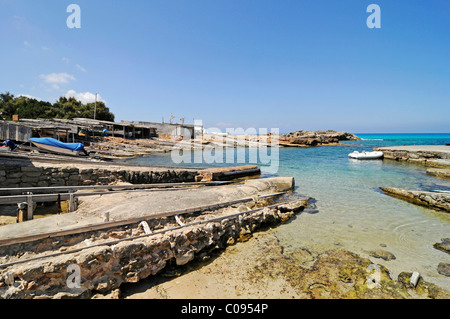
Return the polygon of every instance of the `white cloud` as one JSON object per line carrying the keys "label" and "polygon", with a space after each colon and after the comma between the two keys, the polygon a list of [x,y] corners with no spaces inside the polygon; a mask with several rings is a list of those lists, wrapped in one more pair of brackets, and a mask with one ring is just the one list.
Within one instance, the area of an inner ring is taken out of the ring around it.
{"label": "white cloud", "polygon": [[64,73],[60,73],[42,74],[41,73],[40,78],[44,79],[45,82],[50,83],[56,83],[63,84],[67,83],[71,80],[75,80],[74,76],[71,75],[63,72]]}
{"label": "white cloud", "polygon": [[53,89],[60,89],[59,84],[66,84],[70,82],[68,81],[75,80],[75,77],[69,74],[62,72],[64,73],[61,73],[41,74],[40,77],[42,79],[47,83],[52,84]]}
{"label": "white cloud", "polygon": [[[36,46],[30,43],[29,41],[25,40],[23,43],[26,47],[35,49],[39,46]],[[42,45],[40,46],[41,50],[46,51],[50,51],[51,49],[49,47]]]}
{"label": "white cloud", "polygon": [[77,69],[83,72],[87,72],[87,70],[83,67],[78,64],[75,65]]}
{"label": "white cloud", "polygon": [[[87,92],[78,92],[78,93],[74,90],[69,90],[65,95],[66,98],[73,97],[78,100],[82,102],[83,104],[96,102],[95,101],[95,93]],[[98,94],[97,95],[97,101],[101,101],[105,103],[107,102]]]}

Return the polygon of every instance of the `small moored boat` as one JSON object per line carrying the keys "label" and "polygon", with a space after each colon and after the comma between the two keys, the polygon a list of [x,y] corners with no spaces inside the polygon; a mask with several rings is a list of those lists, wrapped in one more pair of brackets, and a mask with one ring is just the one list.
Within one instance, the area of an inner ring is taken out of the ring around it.
{"label": "small moored boat", "polygon": [[379,159],[383,158],[384,153],[380,151],[376,151],[368,152],[365,151],[361,152],[355,151],[347,155],[351,158],[358,159]]}
{"label": "small moored boat", "polygon": [[73,155],[77,156],[81,153],[88,155],[82,143],[65,143],[53,138],[30,138],[29,140],[37,147],[43,150],[55,153],[63,154],[68,155]]}

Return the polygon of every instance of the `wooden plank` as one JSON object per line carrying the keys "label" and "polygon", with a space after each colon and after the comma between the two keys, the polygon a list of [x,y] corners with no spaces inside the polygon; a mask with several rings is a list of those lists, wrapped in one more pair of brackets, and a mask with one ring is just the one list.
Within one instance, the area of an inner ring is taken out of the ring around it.
{"label": "wooden plank", "polygon": [[[133,189],[129,190],[127,189],[121,190],[90,192],[74,193],[74,198],[87,196],[102,195],[113,194],[119,192],[131,192],[162,191],[171,191],[189,189],[189,187],[179,187],[173,188],[168,187],[164,188],[155,188]],[[68,193],[40,194],[35,194],[31,195],[35,202],[59,202],[67,200],[70,200],[70,192]],[[29,195],[7,195],[5,196],[0,196],[0,205],[15,204],[19,202],[26,201]],[[101,188],[105,189],[104,187]]]}
{"label": "wooden plank", "polygon": [[61,201],[62,200],[68,200],[69,198],[69,194],[67,193],[63,193],[61,194],[45,194],[23,195],[1,196],[0,197],[0,205],[4,205],[15,204],[21,202],[28,201],[28,197],[31,197],[33,201],[38,202],[47,202],[58,201],[58,195]]}
{"label": "wooden plank", "polygon": [[[172,191],[177,190],[188,189],[187,187],[183,188],[176,187],[178,188],[154,188],[144,189],[122,190],[107,191],[91,192],[74,193],[74,198],[87,196],[102,195],[112,194],[120,192],[130,192],[161,191],[163,190],[168,191]],[[31,195],[35,202],[57,202],[63,200],[70,200],[70,192],[68,193],[40,194],[35,194]],[[0,196],[0,205],[15,204],[19,202],[26,201],[29,195],[8,195],[6,196]]]}
{"label": "wooden plank", "polygon": [[173,187],[196,186],[213,186],[224,185],[232,182],[226,181],[216,181],[214,182],[199,182],[165,183],[142,184],[124,185],[103,185],[81,186],[62,186],[40,187],[31,187],[9,188],[0,188],[0,193],[6,192],[10,193],[37,192],[45,192],[49,193],[54,192],[65,192],[81,190],[109,189],[135,189],[158,188]]}
{"label": "wooden plank", "polygon": [[17,212],[17,217],[16,222],[19,223],[26,221],[27,221],[27,210],[26,212],[27,207],[27,203],[18,203]]}

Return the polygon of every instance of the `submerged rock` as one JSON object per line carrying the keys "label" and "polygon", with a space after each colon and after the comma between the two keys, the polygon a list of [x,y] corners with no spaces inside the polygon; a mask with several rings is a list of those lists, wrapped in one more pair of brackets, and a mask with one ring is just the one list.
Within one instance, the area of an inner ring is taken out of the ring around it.
{"label": "submerged rock", "polygon": [[298,201],[293,201],[283,205],[281,205],[278,207],[280,211],[285,212],[291,211],[296,212],[298,212],[302,210],[307,206],[309,201],[310,201],[310,198],[304,198],[306,199],[296,200]]}
{"label": "submerged rock", "polygon": [[441,243],[437,243],[433,244],[433,247],[440,250],[445,252],[449,254],[450,254],[450,238],[443,238]]}
{"label": "submerged rock", "polygon": [[394,260],[396,259],[395,255],[387,251],[383,250],[375,250],[369,252],[369,255],[376,258],[380,258],[387,261]]}
{"label": "submerged rock", "polygon": [[450,264],[448,263],[446,263],[440,262],[437,268],[438,273],[445,276],[450,277]]}

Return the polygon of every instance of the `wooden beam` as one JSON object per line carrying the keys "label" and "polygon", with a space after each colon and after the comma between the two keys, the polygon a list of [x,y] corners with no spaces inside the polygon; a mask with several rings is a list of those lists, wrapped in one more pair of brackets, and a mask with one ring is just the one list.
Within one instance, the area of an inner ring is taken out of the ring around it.
{"label": "wooden beam", "polygon": [[223,185],[231,183],[230,181],[215,181],[213,182],[195,182],[173,183],[162,183],[144,184],[122,185],[103,185],[81,186],[63,186],[41,187],[30,187],[8,188],[0,188],[0,193],[15,193],[34,192],[32,193],[41,192],[45,192],[49,193],[56,192],[66,192],[82,190],[86,190],[107,189],[111,190],[118,189],[139,189],[160,188],[173,187],[196,186],[214,186]]}
{"label": "wooden beam", "polygon": [[19,223],[27,221],[27,203],[22,202],[17,204],[17,217],[16,222]]}
{"label": "wooden beam", "polygon": [[[27,201],[28,196],[32,196],[34,202],[59,202],[67,200],[71,200],[70,196],[71,192],[67,193],[42,194],[24,195],[18,195],[0,196],[0,205],[15,204],[22,201]],[[159,191],[163,190],[170,191],[185,189],[187,188],[150,188],[146,189],[120,190],[106,191],[74,193],[72,191],[73,197],[73,202],[76,208],[76,199],[79,197],[99,195],[104,195],[113,194],[119,192],[135,192],[142,191],[140,192],[151,191]]]}

